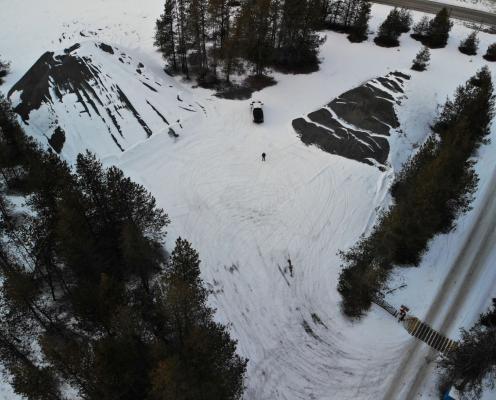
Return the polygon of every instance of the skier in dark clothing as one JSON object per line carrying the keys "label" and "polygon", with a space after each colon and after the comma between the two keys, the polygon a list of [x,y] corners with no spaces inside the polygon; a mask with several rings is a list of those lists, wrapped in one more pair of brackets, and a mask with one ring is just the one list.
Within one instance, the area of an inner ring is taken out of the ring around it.
{"label": "skier in dark clothing", "polygon": [[266,160],[266,153],[264,153],[266,152],[262,153],[262,162],[265,162]]}

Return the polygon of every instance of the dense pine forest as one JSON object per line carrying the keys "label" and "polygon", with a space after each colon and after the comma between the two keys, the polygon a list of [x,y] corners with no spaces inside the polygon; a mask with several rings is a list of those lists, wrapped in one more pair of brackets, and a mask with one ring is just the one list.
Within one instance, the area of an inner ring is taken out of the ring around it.
{"label": "dense pine forest", "polygon": [[246,71],[260,77],[270,68],[286,72],[309,72],[317,70],[319,62],[318,55],[323,38],[317,31],[327,28],[348,32],[351,41],[362,41],[367,38],[368,22],[370,11],[370,3],[365,0],[332,1],[328,0],[247,0],[238,2],[226,0],[166,0],[164,7],[164,12],[156,23],[155,44],[162,53],[167,63],[167,70],[172,73],[182,73],[186,78],[195,77],[199,83],[208,86],[223,81],[229,83],[233,74]]}
{"label": "dense pine forest", "polygon": [[[1,237],[0,256],[0,357],[16,392],[31,400],[57,400],[67,398],[66,393],[72,391],[84,399],[104,400],[125,399],[239,399],[243,393],[246,361],[236,354],[236,342],[231,339],[226,327],[213,321],[213,310],[206,304],[208,293],[200,277],[200,257],[186,240],[178,238],[171,255],[166,254],[163,247],[169,220],[167,214],[157,206],[154,198],[141,186],[134,183],[115,167],[106,168],[90,153],[80,155],[72,169],[54,153],[44,151],[25,135],[5,98],[0,96],[0,233]],[[8,199],[23,198],[26,203],[23,213]]]}

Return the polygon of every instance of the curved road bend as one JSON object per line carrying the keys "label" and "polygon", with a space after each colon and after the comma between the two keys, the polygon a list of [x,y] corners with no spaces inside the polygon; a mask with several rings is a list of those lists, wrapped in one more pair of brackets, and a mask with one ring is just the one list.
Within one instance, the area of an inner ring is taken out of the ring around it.
{"label": "curved road bend", "polygon": [[[450,330],[457,318],[458,311],[462,309],[468,294],[477,283],[496,242],[496,170],[494,170],[491,180],[488,184],[489,188],[481,205],[478,217],[467,237],[467,241],[462,248],[432,303],[424,320],[428,324],[436,323],[433,328],[444,334]],[[432,349],[425,351],[423,342],[413,339],[405,354],[402,364],[391,381],[391,385],[383,398],[389,400],[397,399],[399,394],[403,393],[405,400],[411,400],[416,397],[427,375],[432,372],[436,351]],[[454,299],[443,313],[443,308],[446,299]],[[442,311],[442,319],[435,321]]]}
{"label": "curved road bend", "polygon": [[371,0],[375,3],[401,7],[423,12],[435,14],[440,11],[443,7],[447,7],[450,11],[453,18],[462,20],[478,24],[482,24],[496,26],[496,14],[491,12],[478,10],[429,0]]}

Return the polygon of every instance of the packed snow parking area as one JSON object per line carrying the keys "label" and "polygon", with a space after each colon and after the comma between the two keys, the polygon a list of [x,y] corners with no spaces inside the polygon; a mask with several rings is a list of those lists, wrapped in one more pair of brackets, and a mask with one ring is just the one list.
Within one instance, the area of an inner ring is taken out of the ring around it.
{"label": "packed snow parking area", "polygon": [[[352,324],[341,315],[336,284],[340,262],[337,251],[346,249],[371,228],[380,210],[389,204],[387,191],[396,171],[426,136],[438,105],[485,63],[480,55],[496,37],[480,32],[480,53],[472,58],[457,52],[458,43],[470,30],[456,23],[446,49],[433,50],[430,69],[420,74],[408,70],[421,45],[404,34],[398,50],[375,47],[372,34],[366,43],[350,44],[344,35],[328,32],[321,53],[321,71],[308,75],[275,75],[278,84],[254,95],[265,103],[265,123],[253,125],[248,101],[232,101],[215,98],[210,92],[167,77],[161,70],[162,61],[152,46],[153,22],[162,9],[160,1],[143,1],[138,11],[134,1],[111,0],[79,2],[51,0],[10,4],[2,18],[0,45],[2,56],[13,61],[13,72],[3,90],[8,90],[45,51],[60,52],[77,42],[91,47],[95,41],[106,42],[143,63],[154,80],[171,82],[170,101],[153,103],[160,113],[178,116],[176,96],[181,89],[193,104],[200,103],[206,111],[185,119],[179,140],[172,140],[167,130],[154,129],[150,138],[136,139],[124,152],[99,149],[97,141],[84,144],[148,188],[171,217],[168,246],[180,235],[189,239],[201,254],[204,280],[212,291],[211,304],[217,308],[217,320],[230,324],[233,335],[239,340],[239,352],[249,358],[246,399],[378,399],[384,394],[408,344],[414,340],[381,310],[376,308],[360,323]],[[390,150],[385,170],[324,152],[315,146],[306,146],[294,131],[291,121],[318,109],[350,89],[396,70],[410,74],[401,106],[396,107],[400,127],[389,134]],[[402,273],[398,280],[408,285],[406,289],[394,293],[391,299],[408,303],[417,316],[422,317],[477,215],[481,212],[476,201],[473,211],[463,217],[456,231],[435,240],[421,268]],[[478,199],[485,193],[495,168],[494,127],[491,144],[481,149],[477,170],[481,177]],[[456,335],[459,326],[470,324],[494,289],[486,285],[461,313],[458,326],[447,334]],[[373,6],[372,30],[383,21],[390,7]],[[130,86],[127,96],[144,99],[151,91],[142,84]],[[35,15],[46,15],[49,21],[38,35],[32,22]],[[434,382],[429,382],[423,397],[434,397]],[[80,121],[68,115],[66,130]],[[267,162],[261,163],[261,152],[267,153]],[[488,271],[483,280],[495,279]],[[490,65],[494,77],[496,66]]]}

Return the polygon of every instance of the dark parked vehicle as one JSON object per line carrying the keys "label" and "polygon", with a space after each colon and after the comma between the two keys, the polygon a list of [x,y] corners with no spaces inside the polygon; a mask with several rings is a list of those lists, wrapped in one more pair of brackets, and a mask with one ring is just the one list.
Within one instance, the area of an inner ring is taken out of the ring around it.
{"label": "dark parked vehicle", "polygon": [[264,122],[263,103],[259,101],[253,101],[251,104],[251,109],[253,117],[253,122],[256,123],[262,123]]}

